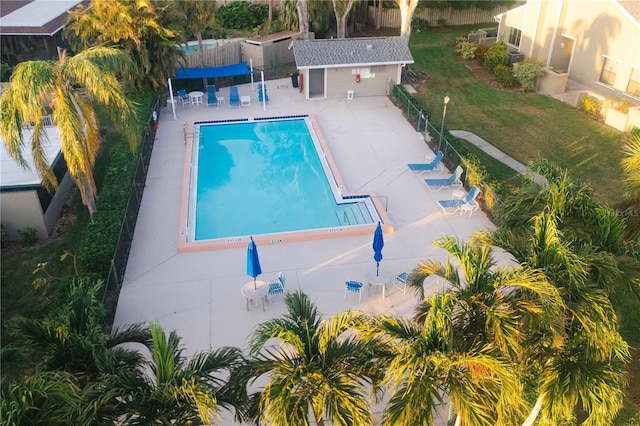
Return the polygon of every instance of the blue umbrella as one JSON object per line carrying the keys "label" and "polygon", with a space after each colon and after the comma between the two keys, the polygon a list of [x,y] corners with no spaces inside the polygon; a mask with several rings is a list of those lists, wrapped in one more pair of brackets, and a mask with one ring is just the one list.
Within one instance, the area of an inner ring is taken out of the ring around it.
{"label": "blue umbrella", "polygon": [[247,252],[247,274],[254,278],[254,290],[256,287],[256,277],[262,273],[257,248],[254,241],[252,237],[250,237],[250,241],[248,245]]}
{"label": "blue umbrella", "polygon": [[376,276],[380,275],[379,274],[379,263],[383,258],[382,251],[384,244],[383,234],[380,222],[379,221],[374,234],[373,244],[372,247],[374,251],[374,259],[376,262]]}

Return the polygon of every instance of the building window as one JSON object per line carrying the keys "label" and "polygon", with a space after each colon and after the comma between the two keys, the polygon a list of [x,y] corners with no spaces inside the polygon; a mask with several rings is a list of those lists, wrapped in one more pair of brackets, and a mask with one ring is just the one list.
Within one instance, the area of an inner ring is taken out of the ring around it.
{"label": "building window", "polygon": [[522,31],[519,29],[512,27],[510,31],[509,42],[509,44],[519,47],[521,39]]}
{"label": "building window", "polygon": [[627,86],[626,92],[632,96],[640,98],[640,68],[632,68],[632,70],[628,85]]}
{"label": "building window", "polygon": [[608,85],[613,86],[615,82],[616,77],[618,68],[618,63],[611,59],[605,57],[600,77],[600,82],[604,83]]}

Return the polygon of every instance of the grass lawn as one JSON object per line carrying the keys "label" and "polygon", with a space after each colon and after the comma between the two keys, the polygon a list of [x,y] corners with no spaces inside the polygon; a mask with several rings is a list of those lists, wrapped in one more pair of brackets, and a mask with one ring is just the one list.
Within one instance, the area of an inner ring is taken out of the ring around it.
{"label": "grass lawn", "polygon": [[429,76],[428,82],[418,94],[414,95],[430,113],[430,121],[439,125],[441,121],[444,95],[452,99],[448,105],[445,126],[450,129],[461,129],[473,132],[524,164],[543,158],[550,159],[560,166],[570,170],[573,177],[591,183],[595,196],[613,206],[620,200],[623,190],[621,183],[622,170],[620,164],[622,157],[620,146],[622,139],[621,133],[589,118],[565,103],[545,95],[535,94],[525,94],[493,87],[478,79],[458,56],[454,49],[456,37],[481,26],[476,25],[449,29],[436,29],[412,35],[410,46],[416,63],[412,67],[426,72]]}

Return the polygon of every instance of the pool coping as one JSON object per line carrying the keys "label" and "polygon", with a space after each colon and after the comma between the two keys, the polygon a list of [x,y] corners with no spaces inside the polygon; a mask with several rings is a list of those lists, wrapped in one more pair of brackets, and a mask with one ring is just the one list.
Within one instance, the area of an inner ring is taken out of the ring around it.
{"label": "pool coping", "polygon": [[[183,164],[183,181],[181,191],[180,219],[178,229],[177,252],[182,253],[219,250],[243,247],[248,244],[250,236],[242,236],[200,241],[187,241],[188,235],[189,205],[189,192],[191,180],[192,156],[194,138],[198,135],[194,130],[195,124],[203,121],[189,121],[185,127],[185,154]],[[337,227],[300,231],[293,231],[256,235],[252,237],[257,245],[275,245],[325,239],[333,239],[363,235],[371,235],[378,223],[373,224],[359,225],[344,227]],[[343,198],[369,198],[375,208],[380,219],[384,235],[394,233],[394,228],[388,215],[377,194],[369,192],[365,193],[349,192],[346,188],[330,149],[313,113],[298,115],[308,117],[334,178]],[[242,121],[242,119],[228,121]]]}

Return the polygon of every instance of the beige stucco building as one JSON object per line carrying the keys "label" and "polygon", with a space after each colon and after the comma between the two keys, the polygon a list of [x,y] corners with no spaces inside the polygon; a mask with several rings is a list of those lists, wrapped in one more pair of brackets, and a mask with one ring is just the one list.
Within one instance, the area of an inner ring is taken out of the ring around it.
{"label": "beige stucco building", "polygon": [[634,105],[640,103],[640,0],[529,0],[526,4],[496,16],[499,25],[497,41],[504,41],[510,48],[543,65],[561,77],[549,91],[553,92],[564,91],[567,78],[574,80],[596,92],[619,99],[625,99]]}

